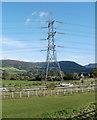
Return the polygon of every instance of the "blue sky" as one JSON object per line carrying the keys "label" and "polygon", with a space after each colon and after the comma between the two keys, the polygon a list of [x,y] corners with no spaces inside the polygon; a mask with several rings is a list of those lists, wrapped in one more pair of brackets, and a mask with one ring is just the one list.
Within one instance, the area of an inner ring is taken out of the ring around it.
{"label": "blue sky", "polygon": [[58,60],[70,61],[74,61],[82,65],[86,65],[86,64],[95,62],[95,28],[94,30],[95,24],[95,3],[87,3],[65,2],[61,3],[54,2],[56,3],[51,3],[45,2],[47,3],[42,3],[36,2],[38,3],[30,2],[32,3],[22,2],[18,2],[16,3],[3,3],[2,6],[2,37],[3,41],[2,42],[3,50],[3,54],[2,58],[5,59],[9,59],[22,60],[35,62],[38,61],[45,61],[46,59],[46,52],[41,52],[41,50],[46,49],[47,44],[46,40],[42,41],[39,39],[43,38],[47,38],[47,29],[41,29],[41,26],[47,26],[47,22],[43,22],[49,19],[49,13],[51,12],[53,15],[54,20],[65,22],[62,24],[56,23],[54,24],[57,29],[55,30],[58,32],[63,32],[66,34],[64,35],[55,34],[56,43],[57,45],[61,45],[65,47],[63,48],[56,48],[57,50],[57,54]]}

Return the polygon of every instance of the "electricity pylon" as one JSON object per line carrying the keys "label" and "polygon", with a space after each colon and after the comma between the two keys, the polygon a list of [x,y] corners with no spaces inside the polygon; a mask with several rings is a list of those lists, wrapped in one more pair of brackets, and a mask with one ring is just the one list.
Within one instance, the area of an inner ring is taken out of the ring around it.
{"label": "electricity pylon", "polygon": [[47,52],[46,64],[45,81],[49,80],[53,80],[51,81],[56,80],[61,80],[59,81],[63,80],[63,78],[60,66],[58,60],[57,62],[57,58],[56,47],[63,47],[61,46],[57,46],[55,43],[55,35],[57,32],[55,30],[54,23],[59,21],[56,21],[50,18],[50,20],[45,22],[48,22],[48,26],[46,27],[41,27],[44,28],[48,28],[48,36],[46,40],[48,41]]}

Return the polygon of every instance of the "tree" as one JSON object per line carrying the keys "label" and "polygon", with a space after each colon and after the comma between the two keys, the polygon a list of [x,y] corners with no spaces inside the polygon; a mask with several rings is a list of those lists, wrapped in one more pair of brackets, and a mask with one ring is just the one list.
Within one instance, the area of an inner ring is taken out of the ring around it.
{"label": "tree", "polygon": [[35,78],[36,80],[37,81],[41,81],[42,80],[42,76],[43,75],[39,74],[38,75],[37,74]]}
{"label": "tree", "polygon": [[69,74],[67,74],[67,78],[68,80],[72,80],[73,78],[73,74],[71,73]]}
{"label": "tree", "polygon": [[3,71],[2,78],[6,80],[10,80],[11,76],[9,72],[5,71]]}
{"label": "tree", "polygon": [[84,80],[82,78],[81,81],[82,85],[84,82]]}
{"label": "tree", "polygon": [[67,79],[67,75],[66,72],[61,71],[62,76],[64,80]]}
{"label": "tree", "polygon": [[11,75],[10,81],[11,80],[17,80],[17,76],[15,75]]}
{"label": "tree", "polygon": [[97,66],[96,66],[93,71],[92,73],[93,77],[97,77]]}
{"label": "tree", "polygon": [[73,73],[73,78],[74,80],[78,80],[79,78],[79,74],[77,73]]}

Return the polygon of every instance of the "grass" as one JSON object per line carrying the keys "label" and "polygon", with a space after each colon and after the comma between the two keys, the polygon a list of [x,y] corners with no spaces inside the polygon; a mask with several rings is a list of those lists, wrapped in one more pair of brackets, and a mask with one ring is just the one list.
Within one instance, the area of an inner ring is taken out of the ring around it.
{"label": "grass", "polygon": [[[97,79],[93,78],[86,78],[84,79],[83,80],[83,84],[90,84],[91,82],[95,83],[97,80]],[[73,84],[82,84],[81,81],[82,80],[69,80],[68,82],[72,83]]]}
{"label": "grass", "polygon": [[20,80],[3,80],[2,83],[3,86],[7,88],[18,88],[19,87],[26,88],[30,87],[28,88],[32,87],[36,87],[39,86],[37,87],[41,86],[41,87],[45,85],[41,82],[39,81],[34,81]]}
{"label": "grass", "polygon": [[19,71],[26,72],[26,70],[20,70],[16,68],[12,67],[0,67],[0,70],[6,70],[15,71]]}
{"label": "grass", "polygon": [[69,115],[70,114],[75,110],[79,110],[81,107],[85,107],[84,106],[89,104],[90,103],[95,101],[95,96],[94,92],[88,92],[86,93],[77,93],[73,95],[59,96],[53,96],[37,97],[29,98],[13,99],[4,99],[2,102],[3,110],[2,115],[3,113],[3,118],[45,118],[48,113],[51,114],[58,111],[67,110]]}
{"label": "grass", "polygon": [[80,108],[79,110],[74,109],[73,108],[72,113],[69,114],[70,111],[66,110],[62,110],[60,111],[54,112],[51,114],[47,113],[49,114],[45,114],[46,119],[47,118],[51,118],[49,119],[54,118],[63,118],[68,119],[66,118],[73,120],[81,120],[85,119],[90,120],[94,120],[95,119],[96,120],[95,116],[96,118],[96,114],[95,114],[97,110],[96,106],[95,108],[96,102],[93,103],[88,104],[90,105],[85,105],[85,106]]}
{"label": "grass", "polygon": [[11,74],[12,74],[25,73],[27,71],[25,70],[20,70],[16,68],[12,67],[0,67],[0,70],[5,70],[9,72]]}
{"label": "grass", "polygon": [[[16,87],[14,88],[20,87],[24,88],[33,87],[44,87],[52,83],[54,83],[56,85],[61,85],[59,84],[63,81],[51,81],[53,82],[49,81],[45,82],[38,81],[34,81],[20,80],[2,80],[2,84],[4,87],[8,87],[12,88]],[[77,84],[82,84],[80,80],[65,80],[64,82],[66,83]],[[90,84],[88,83],[92,83],[90,82],[94,83],[97,81],[93,78],[86,78],[88,79],[84,79],[84,83],[83,84]]]}
{"label": "grass", "polygon": [[48,85],[49,84],[53,83],[57,85],[61,84],[60,83],[60,81],[54,82],[48,81],[44,82],[40,81],[34,81],[20,80],[2,80],[2,85],[5,87],[10,88],[8,87],[13,88],[15,88],[21,86],[19,87],[25,88],[38,87],[44,87]]}

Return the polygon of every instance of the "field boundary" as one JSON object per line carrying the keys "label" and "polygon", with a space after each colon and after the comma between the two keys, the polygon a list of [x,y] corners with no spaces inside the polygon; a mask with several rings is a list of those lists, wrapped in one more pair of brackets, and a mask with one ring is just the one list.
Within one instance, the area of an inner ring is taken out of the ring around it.
{"label": "field boundary", "polygon": [[28,97],[39,96],[46,96],[61,95],[66,95],[71,94],[78,93],[82,92],[80,93],[87,92],[96,91],[97,90],[95,86],[90,86],[88,87],[81,87],[69,88],[65,89],[67,88],[61,89],[55,89],[51,90],[53,89],[39,90],[25,91],[14,91],[8,92],[10,91],[4,92],[6,91],[1,92],[0,97],[1,98],[3,99],[8,98],[21,98],[26,97],[30,98]]}

